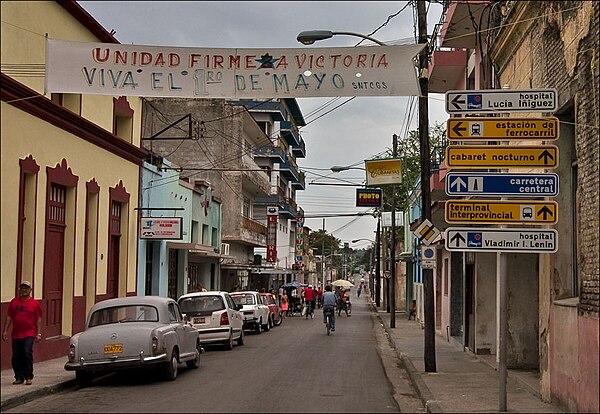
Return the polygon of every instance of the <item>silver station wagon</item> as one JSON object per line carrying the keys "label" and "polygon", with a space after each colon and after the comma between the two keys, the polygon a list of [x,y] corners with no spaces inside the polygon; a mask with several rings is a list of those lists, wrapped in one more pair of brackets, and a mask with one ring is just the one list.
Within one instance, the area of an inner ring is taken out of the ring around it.
{"label": "silver station wagon", "polygon": [[188,367],[194,369],[199,367],[200,355],[204,351],[201,346],[197,330],[185,323],[178,304],[174,299],[152,296],[140,296],[118,298],[101,301],[91,308],[86,321],[86,329],[70,338],[68,360],[64,368],[69,371],[75,371],[77,380],[80,386],[86,386],[93,378],[94,373],[141,367],[156,367],[165,380],[174,380],[177,376],[179,363],[186,362]]}

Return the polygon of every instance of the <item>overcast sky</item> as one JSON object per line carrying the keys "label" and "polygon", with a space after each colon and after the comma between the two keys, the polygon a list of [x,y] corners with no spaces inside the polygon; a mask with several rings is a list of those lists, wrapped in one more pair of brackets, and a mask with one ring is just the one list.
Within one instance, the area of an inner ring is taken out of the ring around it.
{"label": "overcast sky", "polygon": [[[290,48],[304,47],[295,40],[298,33],[305,30],[318,30],[346,31],[369,34],[384,25],[371,36],[385,43],[402,44],[415,43],[414,10],[403,1],[387,2],[364,1],[346,2],[291,1],[237,2],[199,1],[170,2],[80,1],[81,5],[109,31],[115,30],[115,36],[121,43],[191,47],[249,48],[257,47]],[[363,165],[363,161],[390,148],[393,134],[403,135],[404,131],[418,128],[416,109],[409,124],[409,97],[359,97],[333,110],[350,98],[299,98],[298,102],[308,125],[300,131],[306,145],[306,158],[298,160],[298,166],[306,175],[306,191],[298,191],[297,202],[304,210],[307,217],[323,214],[344,214],[370,210],[355,207],[355,187],[343,186],[322,186],[314,183],[335,182],[338,178],[361,184],[365,173],[357,169],[333,175],[328,169],[334,165]],[[376,219],[368,217],[325,218],[325,230],[344,242],[360,238],[374,239]],[[443,95],[432,95],[429,100],[430,122],[445,122],[447,116],[444,111]],[[333,47],[354,46],[361,39],[342,35],[318,43],[313,46]],[[432,33],[434,24],[439,21],[442,6],[432,3],[428,13],[428,34]],[[315,231],[322,227],[322,218],[306,218],[306,225]],[[350,245],[356,248],[367,247],[365,242]]]}

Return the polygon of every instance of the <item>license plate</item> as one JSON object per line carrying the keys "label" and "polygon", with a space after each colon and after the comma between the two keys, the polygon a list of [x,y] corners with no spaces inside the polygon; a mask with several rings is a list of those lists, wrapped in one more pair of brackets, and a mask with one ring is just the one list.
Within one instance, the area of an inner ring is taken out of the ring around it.
{"label": "license plate", "polygon": [[193,322],[195,324],[204,324],[205,322],[205,317],[194,317]]}
{"label": "license plate", "polygon": [[122,353],[123,351],[123,345],[122,343],[118,343],[116,344],[105,344],[104,347],[104,354],[109,354]]}

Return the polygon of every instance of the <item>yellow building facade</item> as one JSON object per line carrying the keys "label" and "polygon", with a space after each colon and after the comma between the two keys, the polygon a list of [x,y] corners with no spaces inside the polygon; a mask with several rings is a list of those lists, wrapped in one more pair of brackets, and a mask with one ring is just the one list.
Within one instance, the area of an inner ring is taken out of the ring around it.
{"label": "yellow building facade", "polygon": [[[88,42],[119,43],[116,39],[75,2],[53,2],[2,1],[1,5],[1,179],[2,253],[0,287],[2,320],[4,321],[10,300],[15,296],[18,284],[24,280],[32,281],[34,297],[41,303],[44,314],[42,327],[43,341],[36,349],[36,361],[66,355],[69,336],[83,329],[87,310],[96,302],[106,298],[136,294],[136,273],[138,216],[137,211],[140,167],[146,152],[140,147],[141,98],[49,93],[44,91],[45,50],[46,38]],[[2,370],[10,366],[10,353],[2,353]]]}

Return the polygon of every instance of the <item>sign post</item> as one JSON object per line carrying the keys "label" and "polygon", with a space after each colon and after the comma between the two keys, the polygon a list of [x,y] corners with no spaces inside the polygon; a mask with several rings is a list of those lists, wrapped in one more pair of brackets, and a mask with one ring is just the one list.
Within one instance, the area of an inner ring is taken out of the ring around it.
{"label": "sign post", "polygon": [[559,122],[557,118],[514,118],[450,118],[447,122],[447,135],[450,140],[501,140],[503,141],[512,140],[536,139],[541,140],[556,140],[559,136]]}
{"label": "sign post", "polygon": [[[446,222],[474,224],[483,223],[504,224],[556,224],[558,204],[554,202],[532,201],[505,201],[504,197],[550,197],[558,195],[558,176],[553,174],[459,173],[450,172],[446,178],[446,194],[461,196],[503,196],[502,201],[448,200],[445,205]],[[497,253],[496,270],[497,275],[499,404],[499,411],[507,411],[506,383],[507,379],[506,359],[508,330],[507,315],[508,288],[507,284],[508,252],[537,253],[556,252],[557,230],[513,229],[499,228],[447,228],[445,235],[446,249],[450,251],[492,251]],[[557,110],[558,94],[556,89],[524,90],[495,89],[483,90],[447,91],[446,96],[446,111],[450,114],[494,114],[521,112],[553,112]],[[494,168],[503,169],[515,167],[555,169],[558,165],[558,150],[557,146],[483,145],[468,146],[452,145],[446,148],[446,163],[449,168],[480,169]],[[559,122],[557,118],[484,118],[449,118],[447,128],[448,139],[459,141],[486,141],[555,140],[559,135]]]}
{"label": "sign post", "polygon": [[559,195],[559,178],[557,174],[519,174],[497,173],[459,173],[449,172],[446,177],[446,194],[450,196],[474,196],[527,197],[553,197]]}
{"label": "sign post", "polygon": [[446,249],[450,251],[493,252],[526,253],[552,253],[557,251],[557,246],[558,232],[554,229],[503,228],[452,228],[445,229]]}
{"label": "sign post", "polygon": [[555,89],[525,90],[516,90],[495,89],[491,90],[474,90],[452,91],[446,92],[446,112],[450,114],[459,113],[481,113],[524,112],[553,112],[557,110],[557,98],[558,94]]}
{"label": "sign post", "polygon": [[546,146],[509,146],[505,147],[499,146],[477,145],[470,146],[453,145],[446,147],[446,161],[449,168],[498,168],[521,167],[544,168],[556,168],[558,165],[558,147],[552,145]]}

